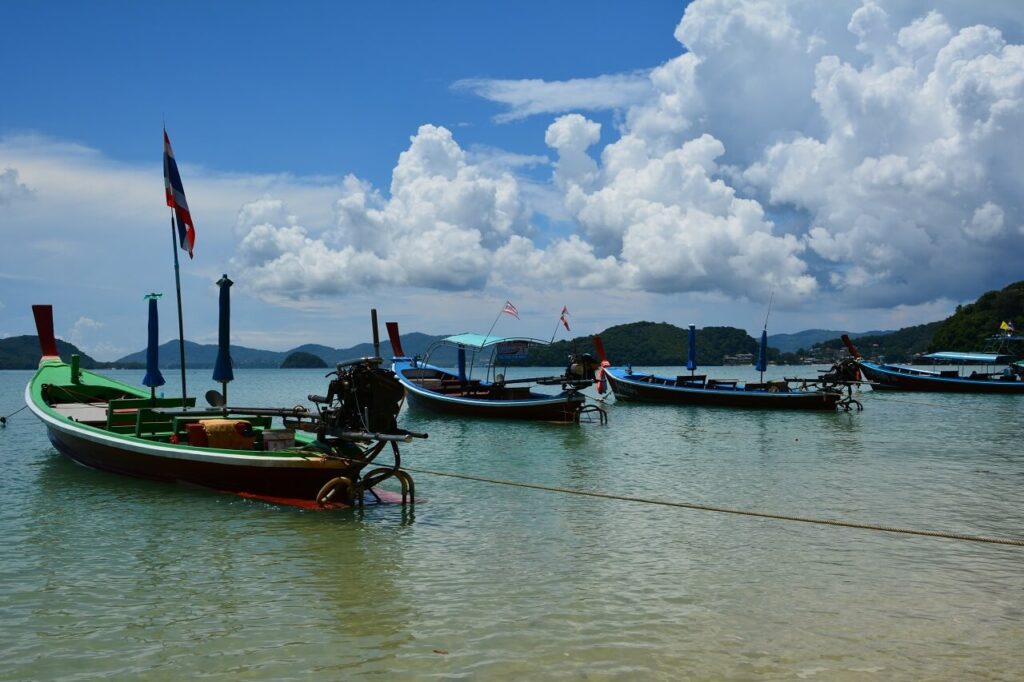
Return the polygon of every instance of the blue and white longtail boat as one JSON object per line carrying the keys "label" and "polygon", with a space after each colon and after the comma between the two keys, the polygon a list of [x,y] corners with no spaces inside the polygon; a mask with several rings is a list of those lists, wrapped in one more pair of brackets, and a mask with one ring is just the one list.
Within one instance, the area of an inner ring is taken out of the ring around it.
{"label": "blue and white longtail boat", "polygon": [[[689,353],[687,367],[692,373],[688,375],[666,376],[634,371],[630,365],[615,366],[608,359],[600,337],[593,337],[601,366],[598,371],[598,391],[611,390],[617,400],[668,404],[793,410],[835,410],[838,406],[848,410],[851,404],[861,406],[849,396],[849,389],[842,382],[832,383],[821,380],[791,380],[748,382],[713,380],[702,374],[696,374],[695,331],[694,325],[689,325]],[[757,366],[763,374],[766,363],[766,335],[763,333]]]}
{"label": "blue and white longtail boat", "polygon": [[990,350],[985,352],[937,352],[922,356],[938,364],[955,365],[958,369],[932,370],[898,364],[871,361],[864,359],[847,335],[841,336],[864,378],[869,381],[874,389],[931,392],[991,393],[1024,395],[1024,360],[1009,350],[1016,345],[1024,349],[1024,336],[1006,335],[990,337],[989,342]]}
{"label": "blue and white longtail boat", "polygon": [[[405,389],[410,406],[448,414],[477,417],[543,421],[557,423],[579,423],[581,415],[597,411],[603,422],[604,412],[596,405],[588,405],[582,389],[594,383],[593,374],[596,363],[585,358],[573,359],[564,375],[556,376],[508,379],[499,371],[501,361],[510,359],[525,360],[527,348],[532,344],[547,345],[545,341],[521,336],[499,337],[465,333],[443,338],[428,349],[424,358],[405,356],[397,323],[388,321],[387,328],[394,355],[391,369]],[[430,364],[430,353],[439,346],[456,347],[458,368],[453,371]],[[483,359],[484,378],[472,378],[472,370],[477,358],[488,351],[491,356]],[[530,384],[561,386],[561,391],[555,395],[533,390]]]}

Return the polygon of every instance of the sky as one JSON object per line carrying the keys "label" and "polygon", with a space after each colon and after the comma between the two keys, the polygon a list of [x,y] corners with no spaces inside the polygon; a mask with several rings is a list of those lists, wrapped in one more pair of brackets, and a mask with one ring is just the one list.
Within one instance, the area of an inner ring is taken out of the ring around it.
{"label": "sky", "polygon": [[[0,4],[0,337],[34,333],[30,304],[53,303],[57,333],[99,360],[113,360],[146,346],[146,293],[160,292],[161,340],[177,338],[172,236],[162,185],[162,127],[172,141],[197,233],[194,259],[179,250],[185,336],[200,343],[217,342],[217,280],[226,272],[232,280],[232,343],[281,351],[309,342],[344,348],[369,339],[369,308],[408,331],[441,334],[472,331],[551,338],[564,306],[574,336],[640,320],[748,329],[783,334],[813,328],[861,331],[898,328],[945,318],[959,305],[1024,277],[1024,4],[1008,1],[777,0],[440,2],[11,2]],[[520,320],[499,313],[508,300],[519,309]]]}

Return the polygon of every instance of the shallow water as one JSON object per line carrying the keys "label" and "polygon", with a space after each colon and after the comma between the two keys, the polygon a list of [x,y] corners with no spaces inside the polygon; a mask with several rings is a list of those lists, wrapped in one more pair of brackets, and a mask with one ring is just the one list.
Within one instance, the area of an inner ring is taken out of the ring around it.
{"label": "shallow water", "polygon": [[[276,679],[379,677],[482,679],[1011,680],[1024,678],[1024,548],[749,517],[562,494],[416,473],[419,504],[412,510],[391,506],[333,512],[301,511],[195,489],[128,479],[79,467],[52,450],[41,425],[26,409],[0,431],[0,557],[0,679],[85,679],[103,676],[179,679],[204,675]],[[1020,437],[1024,400],[1016,397],[865,393],[863,413],[799,414],[608,403],[609,424],[578,427],[452,419],[403,410],[401,424],[431,437],[403,447],[403,461],[413,468],[629,496],[985,536],[1024,538],[1024,456]],[[325,388],[321,370],[246,370],[230,386],[231,403],[292,405]],[[0,371],[0,415],[20,409],[30,372]],[[200,394],[212,386],[208,370],[189,373],[189,385]],[[708,368],[715,378],[753,378],[752,369]],[[771,375],[814,375],[814,368],[772,368]],[[142,371],[109,373],[136,384]]]}

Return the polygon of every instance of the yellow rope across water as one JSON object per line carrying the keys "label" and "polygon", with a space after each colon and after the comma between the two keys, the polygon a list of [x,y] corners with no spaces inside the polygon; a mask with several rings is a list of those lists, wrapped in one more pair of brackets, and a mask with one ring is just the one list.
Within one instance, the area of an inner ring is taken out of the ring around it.
{"label": "yellow rope across water", "polygon": [[866,523],[755,511],[676,501],[661,500],[550,486],[528,483],[503,480],[450,472],[443,472],[403,466],[404,470],[414,473],[432,475],[506,486],[605,499],[739,515],[751,517],[771,519],[885,532],[993,544],[1024,547],[1024,538],[1007,538],[983,536],[952,532],[923,530]]}

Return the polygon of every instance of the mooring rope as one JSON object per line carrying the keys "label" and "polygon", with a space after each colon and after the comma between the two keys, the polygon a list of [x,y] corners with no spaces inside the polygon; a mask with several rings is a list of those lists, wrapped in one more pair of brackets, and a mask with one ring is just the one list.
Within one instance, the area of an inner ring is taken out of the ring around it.
{"label": "mooring rope", "polygon": [[685,502],[653,499],[529,483],[503,480],[450,472],[443,472],[403,466],[404,470],[416,473],[467,480],[485,483],[589,497],[722,513],[762,518],[894,533],[994,544],[1024,547],[1024,539],[983,536],[952,532],[924,530],[832,519],[823,519],[794,515],[772,513]]}
{"label": "mooring rope", "polygon": [[6,426],[6,423],[9,418],[12,417],[28,407],[28,403],[19,409],[12,413],[6,416],[0,416],[0,427]]}

